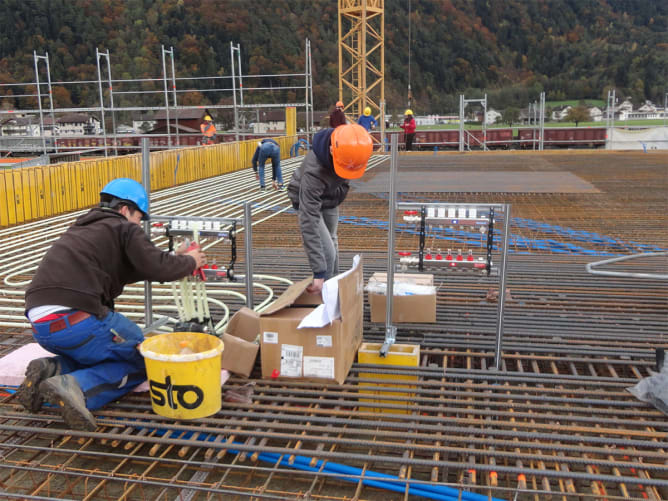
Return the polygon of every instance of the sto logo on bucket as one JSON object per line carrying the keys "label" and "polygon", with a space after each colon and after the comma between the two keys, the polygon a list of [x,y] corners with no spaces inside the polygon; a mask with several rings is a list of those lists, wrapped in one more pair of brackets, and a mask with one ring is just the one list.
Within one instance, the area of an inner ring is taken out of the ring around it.
{"label": "sto logo on bucket", "polygon": [[[173,385],[171,381],[171,376],[166,376],[165,382],[161,383],[153,380],[149,380],[149,385],[151,392],[151,397],[154,404],[158,406],[165,406],[166,402],[171,409],[177,409],[179,405],[184,408],[190,410],[195,409],[202,404],[204,397],[204,393],[202,389],[195,385]],[[194,393],[196,398],[189,402],[192,398],[187,398],[188,393]]]}

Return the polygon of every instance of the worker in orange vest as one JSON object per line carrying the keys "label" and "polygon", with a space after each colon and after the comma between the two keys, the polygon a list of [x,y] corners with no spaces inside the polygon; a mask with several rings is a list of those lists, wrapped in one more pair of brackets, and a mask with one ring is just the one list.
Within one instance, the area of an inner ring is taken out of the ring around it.
{"label": "worker in orange vest", "polygon": [[202,139],[201,144],[205,145],[214,144],[216,136],[216,129],[211,117],[207,114],[204,118],[204,122],[200,126],[201,131],[204,137]]}

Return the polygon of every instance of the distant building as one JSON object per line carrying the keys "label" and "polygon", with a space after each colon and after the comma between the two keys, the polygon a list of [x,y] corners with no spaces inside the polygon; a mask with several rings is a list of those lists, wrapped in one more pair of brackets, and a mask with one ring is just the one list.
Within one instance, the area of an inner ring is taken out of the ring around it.
{"label": "distant building", "polygon": [[553,108],[551,116],[552,120],[560,121],[565,119],[568,114],[572,108],[571,104],[565,106],[561,106]]}
{"label": "distant building", "polygon": [[9,118],[0,119],[0,135],[5,136],[40,136],[40,124],[38,116],[30,115],[28,116],[13,116]]}
{"label": "distant building", "polygon": [[603,117],[603,111],[599,108],[595,106],[593,106],[588,109],[589,114],[591,118],[594,122],[602,121]]}
{"label": "distant building", "polygon": [[102,134],[101,122],[96,117],[80,113],[73,113],[61,116],[56,120],[57,124],[57,135],[66,136],[95,135]]}
{"label": "distant building", "polygon": [[157,125],[157,121],[154,118],[154,113],[136,113],[132,115],[132,127],[137,133],[141,133],[146,132],[153,129]]}
{"label": "distant building", "polygon": [[486,115],[485,123],[489,125],[496,123],[497,120],[501,117],[502,117],[502,114],[492,108],[488,108]]}
{"label": "distant building", "polygon": [[169,134],[175,134],[178,128],[179,133],[201,133],[200,126],[203,122],[203,118],[208,115],[215,119],[208,109],[202,108],[192,109],[162,110],[158,111],[151,116],[151,121],[155,122],[155,126],[147,132],[150,134],[167,134],[169,129]]}

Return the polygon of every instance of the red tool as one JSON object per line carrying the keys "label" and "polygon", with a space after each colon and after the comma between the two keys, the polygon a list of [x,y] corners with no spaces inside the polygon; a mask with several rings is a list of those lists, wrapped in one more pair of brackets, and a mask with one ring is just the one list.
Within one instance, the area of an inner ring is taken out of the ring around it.
{"label": "red tool", "polygon": [[[193,271],[193,276],[199,276],[202,281],[206,281],[206,275],[202,267],[198,268]],[[200,248],[199,244],[196,242],[192,242],[186,250],[186,252]]]}

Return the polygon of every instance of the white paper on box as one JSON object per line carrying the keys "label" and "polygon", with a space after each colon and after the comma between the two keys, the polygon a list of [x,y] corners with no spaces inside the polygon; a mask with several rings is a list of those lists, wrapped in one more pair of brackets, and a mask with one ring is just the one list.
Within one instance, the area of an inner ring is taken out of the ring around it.
{"label": "white paper on box", "polygon": [[269,344],[277,344],[278,342],[278,334],[277,332],[265,331],[263,334],[263,342]]}
{"label": "white paper on box", "polygon": [[341,317],[338,293],[338,281],[351,273],[358,267],[360,260],[360,256],[356,255],[353,259],[353,264],[352,268],[324,282],[322,292],[322,297],[323,303],[316,308],[305,317],[301,321],[297,328],[299,329],[306,328],[319,328],[330,324],[335,320]]}
{"label": "white paper on box", "polygon": [[316,346],[321,347],[332,347],[332,336],[325,336],[319,335],[317,336],[316,337]]}
{"label": "white paper on box", "polygon": [[335,370],[334,369],[334,357],[321,357],[305,356],[303,361],[304,371],[304,377],[310,377],[326,379],[334,379]]}
{"label": "white paper on box", "polygon": [[280,376],[289,377],[301,377],[302,373],[303,346],[289,345],[285,344],[281,346],[281,359]]}

